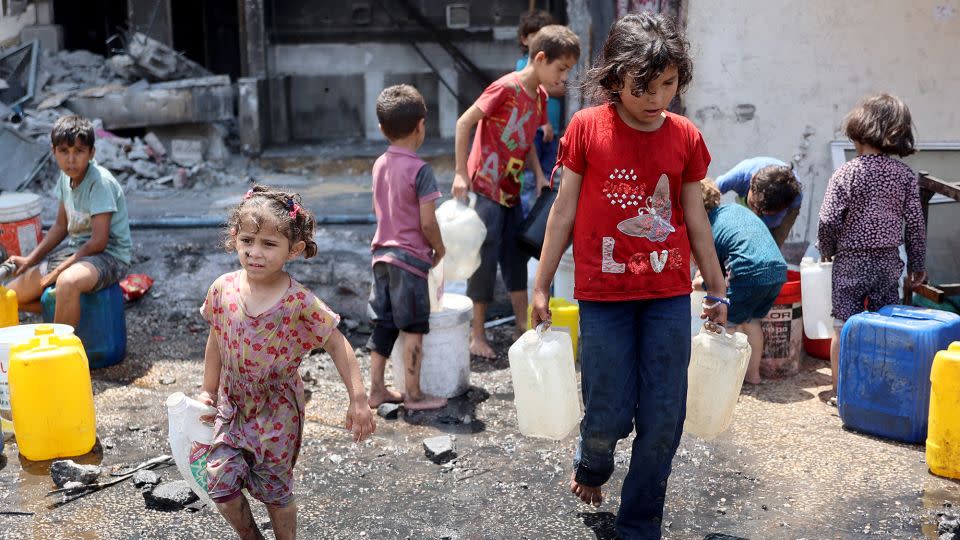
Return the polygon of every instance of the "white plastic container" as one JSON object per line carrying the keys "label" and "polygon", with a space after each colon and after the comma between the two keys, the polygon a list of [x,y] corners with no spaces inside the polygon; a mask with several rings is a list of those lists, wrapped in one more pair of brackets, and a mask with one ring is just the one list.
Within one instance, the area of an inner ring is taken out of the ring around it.
{"label": "white plastic container", "polygon": [[578,303],[574,297],[574,275],[575,267],[572,246],[566,251],[561,258],[555,275],[553,284],[554,290],[553,297],[563,298],[572,303]]}
{"label": "white plastic container", "polygon": [[705,291],[694,290],[691,294],[691,338],[697,335],[704,324],[705,320],[700,317],[703,311],[702,304],[707,294]]}
{"label": "white plastic container", "polygon": [[[423,338],[423,351],[420,375],[420,387],[423,392],[436,396],[450,398],[459,396],[469,389],[470,366],[469,337],[472,317],[473,303],[468,297],[447,292],[441,299],[442,311],[431,313],[429,321],[430,330]],[[391,364],[394,388],[401,393],[405,391],[405,372],[403,360],[404,337],[402,333],[395,343],[391,356]]]}
{"label": "white plastic container", "polygon": [[[9,361],[10,351],[13,344],[29,340],[35,336],[35,330],[40,324],[27,324],[0,328],[0,427],[5,438],[14,434],[8,380]],[[53,334],[59,336],[65,336],[74,334],[74,328],[68,325],[60,324],[44,324],[53,328]]]}
{"label": "white plastic container", "polygon": [[509,349],[509,360],[513,384],[519,429],[523,435],[558,440],[565,438],[580,421],[581,412],[570,336],[563,332],[542,331],[543,324],[536,329],[525,332]]}
{"label": "white plastic container", "polygon": [[188,484],[201,500],[208,504],[213,504],[207,493],[206,457],[213,438],[213,426],[200,421],[201,415],[216,414],[216,409],[191,398],[179,391],[170,395],[166,401],[169,426],[169,441],[172,455],[179,471]]}
{"label": "white plastic container", "polygon": [[710,330],[711,325],[705,325],[692,341],[692,349],[688,372],[687,412],[683,430],[705,440],[713,439],[729,427],[740,392],[751,352],[746,336],[741,333],[729,334],[721,329],[719,333]]}
{"label": "white plastic container", "polygon": [[832,307],[832,262],[816,262],[813,258],[803,257],[800,267],[801,281],[801,300],[802,304],[804,333],[808,339],[826,339],[832,337],[833,319],[831,315]]}
{"label": "white plastic container", "polygon": [[470,193],[468,198],[469,206],[458,199],[452,199],[445,202],[437,209],[436,215],[446,251],[444,258],[444,280],[449,281],[465,280],[471,277],[480,265],[480,249],[486,236],[486,228],[481,219],[474,209],[476,202],[476,194]]}
{"label": "white plastic container", "polygon": [[0,243],[6,251],[7,256],[16,255],[28,256],[38,244],[42,237],[40,216],[42,208],[41,198],[37,194],[22,192],[0,194]]}

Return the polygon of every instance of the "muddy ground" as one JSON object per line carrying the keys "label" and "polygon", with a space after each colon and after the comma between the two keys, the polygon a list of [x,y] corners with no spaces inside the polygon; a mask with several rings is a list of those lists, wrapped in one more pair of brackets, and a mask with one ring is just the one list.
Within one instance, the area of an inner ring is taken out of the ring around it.
{"label": "muddy ground", "polygon": [[[296,470],[300,533],[302,538],[611,539],[619,487],[629,459],[630,439],[621,442],[616,459],[618,467],[600,509],[582,505],[566,491],[575,436],[556,442],[522,437],[517,430],[510,374],[505,354],[512,326],[491,331],[501,354],[495,361],[473,359],[470,391],[441,411],[379,421],[376,434],[364,444],[353,444],[342,427],[346,393],[327,355],[320,353],[306,358],[301,369],[310,392],[304,443]],[[709,444],[685,435],[676,458],[667,496],[664,537],[693,540],[718,532],[750,539],[900,538],[936,538],[937,513],[960,505],[960,484],[928,474],[922,447],[894,443],[842,429],[836,408],[824,402],[830,382],[825,362],[805,358],[800,375],[744,390],[731,429]],[[236,268],[235,257],[217,249],[218,230],[135,230],[135,269],[158,279],[150,294],[127,308],[129,354],[122,364],[93,372],[99,443],[92,453],[77,460],[111,467],[134,464],[169,451],[164,400],[173,391],[198,392],[206,327],[196,311],[208,285],[222,273]],[[16,445],[8,442],[0,460],[0,538],[39,539],[230,538],[232,532],[213,510],[164,512],[146,509],[140,492],[129,481],[61,506],[43,494],[54,487],[48,475],[49,463],[31,463],[18,456]],[[341,327],[358,347],[366,340],[361,312],[368,285],[366,247],[374,229],[368,226],[325,227],[318,233],[319,257],[290,264],[290,272],[350,319]],[[458,458],[446,466],[435,465],[423,456],[422,439],[442,433],[456,434]],[[342,181],[358,194],[346,196],[357,209],[369,208],[369,188]],[[359,350],[365,380],[369,380],[369,355]],[[164,480],[179,479],[176,469],[159,470]],[[266,512],[257,504],[256,517],[267,528]],[[490,316],[506,315],[507,307],[500,305]],[[33,515],[7,515],[13,510]]]}

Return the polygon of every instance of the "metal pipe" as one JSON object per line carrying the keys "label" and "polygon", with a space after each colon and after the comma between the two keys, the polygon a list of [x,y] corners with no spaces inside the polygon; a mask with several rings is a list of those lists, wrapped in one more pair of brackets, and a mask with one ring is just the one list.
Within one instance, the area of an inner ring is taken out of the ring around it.
{"label": "metal pipe", "polygon": [[[226,226],[225,220],[221,218],[205,217],[164,217],[160,218],[129,219],[130,229],[180,229],[203,228],[222,228]],[[372,214],[360,214],[356,215],[344,214],[330,214],[316,217],[316,225],[367,225],[376,224],[376,217]],[[53,226],[53,222],[43,221],[43,228],[48,229]]]}

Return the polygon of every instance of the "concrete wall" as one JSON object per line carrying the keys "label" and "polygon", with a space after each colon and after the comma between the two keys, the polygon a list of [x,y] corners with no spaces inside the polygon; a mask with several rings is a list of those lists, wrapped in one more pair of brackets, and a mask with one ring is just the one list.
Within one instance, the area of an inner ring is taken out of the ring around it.
{"label": "concrete wall", "polygon": [[886,0],[838,2],[834,0],[807,0],[803,2],[769,2],[765,0],[687,0],[687,32],[695,53],[695,78],[685,97],[686,112],[702,130],[714,159],[709,172],[716,177],[745,156],[768,155],[799,162],[799,176],[806,190],[803,208],[790,240],[815,240],[817,213],[832,170],[829,141],[845,138],[839,130],[844,115],[867,92],[886,91],[901,96],[911,108],[919,142],[960,141],[960,110],[955,101],[960,92],[960,70],[956,54],[960,51],[960,0]]}
{"label": "concrete wall", "polygon": [[[417,85],[427,101],[429,112],[428,135],[453,138],[456,120],[461,110],[455,98],[440,82],[431,69],[409,44],[368,43],[336,44],[271,45],[267,53],[268,70],[270,78],[289,77],[291,88],[303,87],[302,97],[315,96],[309,100],[297,99],[295,91],[289,94],[289,131],[294,139],[307,140],[312,132],[319,138],[338,138],[359,136],[374,140],[382,139],[375,114],[375,100],[384,86],[404,82]],[[514,40],[515,31],[502,33],[512,38],[486,43],[457,43],[464,54],[493,78],[512,70],[520,54]],[[471,103],[483,89],[458,71],[449,55],[436,43],[420,43],[420,48],[433,66],[439,70],[445,81]]]}

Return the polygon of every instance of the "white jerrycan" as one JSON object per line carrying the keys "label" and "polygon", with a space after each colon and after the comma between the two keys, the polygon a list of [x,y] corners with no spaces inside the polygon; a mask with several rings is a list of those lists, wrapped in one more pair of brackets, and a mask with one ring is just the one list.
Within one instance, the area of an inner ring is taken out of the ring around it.
{"label": "white jerrycan", "polygon": [[723,328],[707,322],[692,340],[692,349],[688,372],[687,408],[684,430],[704,440],[713,439],[730,426],[752,350],[743,333],[728,334]]}
{"label": "white jerrycan", "polygon": [[520,433],[527,436],[561,440],[578,424],[581,416],[571,339],[567,333],[550,331],[542,324],[535,330],[528,330],[511,346],[508,352]]}
{"label": "white jerrycan", "polygon": [[832,337],[833,319],[831,315],[832,307],[832,262],[816,262],[812,257],[804,257],[801,261],[800,267],[801,279],[801,292],[804,332],[808,339],[825,339]]}
{"label": "white jerrycan", "polygon": [[179,471],[188,484],[204,503],[213,504],[207,493],[206,462],[207,454],[213,438],[213,426],[200,421],[201,415],[216,414],[216,409],[191,398],[179,391],[170,395],[166,401],[169,424],[169,441],[172,455]]}
{"label": "white jerrycan", "polygon": [[477,195],[472,192],[468,194],[469,205],[457,199],[452,199],[445,202],[437,209],[436,215],[445,249],[443,277],[445,281],[457,281],[469,279],[480,265],[480,249],[486,236],[486,228],[481,219],[474,209]]}

